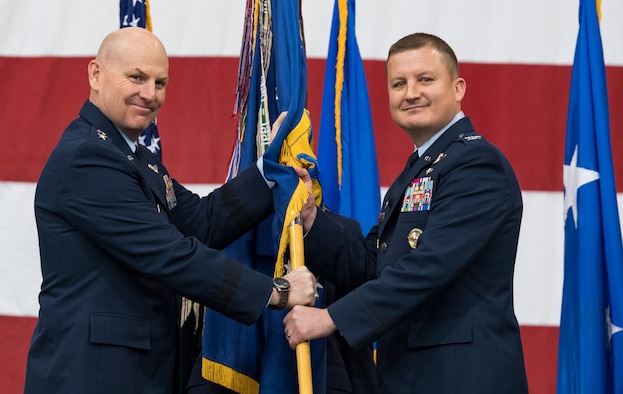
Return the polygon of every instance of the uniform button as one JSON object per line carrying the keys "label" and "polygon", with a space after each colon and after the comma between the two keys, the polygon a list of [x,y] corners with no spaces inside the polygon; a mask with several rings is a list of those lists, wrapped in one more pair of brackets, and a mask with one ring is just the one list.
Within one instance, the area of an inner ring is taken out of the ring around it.
{"label": "uniform button", "polygon": [[387,243],[385,242],[381,242],[379,246],[379,248],[378,248],[381,253],[385,253],[388,247]]}

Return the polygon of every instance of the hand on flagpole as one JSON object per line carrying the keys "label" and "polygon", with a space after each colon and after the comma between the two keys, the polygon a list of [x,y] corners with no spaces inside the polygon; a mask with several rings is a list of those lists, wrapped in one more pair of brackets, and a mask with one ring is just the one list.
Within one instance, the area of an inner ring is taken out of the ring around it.
{"label": "hand on flagpole", "polygon": [[[315,305],[316,299],[316,277],[311,273],[307,267],[304,266],[293,270],[284,276],[290,284],[290,290],[287,303],[286,308],[291,308],[297,305],[307,305],[311,306]],[[272,305],[277,305],[280,296],[274,288],[270,303]]]}
{"label": "hand on flagpole", "polygon": [[301,222],[305,235],[311,228],[315,220],[317,212],[317,207],[315,203],[315,196],[313,190],[313,183],[311,177],[309,173],[306,169],[300,168],[294,168],[295,171],[307,188],[309,192],[309,194],[306,204],[302,207],[301,214]]}
{"label": "hand on flagpole", "polygon": [[285,326],[285,330],[286,338],[291,348],[294,350],[299,343],[315,339],[326,337],[332,334],[337,328],[334,323],[326,308],[321,308],[301,306],[295,306],[286,316],[283,321]]}

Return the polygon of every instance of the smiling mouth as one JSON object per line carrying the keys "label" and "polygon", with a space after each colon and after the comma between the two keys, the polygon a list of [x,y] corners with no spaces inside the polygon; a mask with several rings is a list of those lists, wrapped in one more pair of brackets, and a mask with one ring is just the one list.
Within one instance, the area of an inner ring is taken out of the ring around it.
{"label": "smiling mouth", "polygon": [[150,114],[154,111],[151,108],[135,104],[131,104],[131,105],[138,113],[143,114]]}

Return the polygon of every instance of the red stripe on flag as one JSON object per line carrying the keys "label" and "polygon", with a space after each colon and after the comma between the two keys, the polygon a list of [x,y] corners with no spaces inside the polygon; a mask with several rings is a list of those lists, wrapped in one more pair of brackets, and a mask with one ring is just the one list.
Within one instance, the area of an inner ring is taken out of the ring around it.
{"label": "red stripe on flag", "polygon": [[520,326],[529,390],[530,394],[548,394],[555,393],[556,389],[557,359],[559,327],[531,326]]}
{"label": "red stripe on flag", "polygon": [[[0,316],[0,347],[3,356],[0,360],[0,386],[5,394],[13,394],[22,393],[25,376],[26,358],[31,337],[37,318],[14,317]],[[555,392],[557,359],[558,327],[526,326],[521,326],[521,334],[523,345],[530,392],[534,394],[546,394]]]}
{"label": "red stripe on flag", "polygon": [[24,392],[24,385],[27,354],[29,347],[32,334],[37,320],[36,318],[16,317],[0,316],[0,346],[2,357],[0,357],[0,387],[2,392],[6,394],[16,394]]}
{"label": "red stripe on flag", "polygon": [[64,58],[14,58],[0,57],[0,75],[3,75],[3,86],[0,90],[0,155],[0,180],[21,181],[36,181],[44,163],[63,130],[72,119],[76,117],[83,101],[88,97],[87,60]]}
{"label": "red stripe on flag", "polygon": [[[462,107],[480,132],[504,151],[515,168],[523,190],[562,191],[562,169],[565,129],[571,66],[484,64],[461,63],[461,71],[469,87]],[[173,57],[170,63],[171,82],[167,90],[166,102],[158,119],[165,165],[182,183],[222,183],[225,178],[236,134],[236,121],[232,119],[238,62],[237,58]],[[90,58],[14,58],[0,57],[0,73],[5,81],[0,92],[0,180],[36,181],[41,169],[62,131],[73,118],[88,95],[86,67]],[[388,112],[384,61],[364,61],[371,103],[381,184],[387,187],[402,167],[411,149],[411,144],[405,133],[394,124]],[[318,129],[325,61],[311,58],[308,62],[308,100],[315,134]],[[612,142],[618,190],[623,190],[623,171],[616,172],[616,168],[623,168],[623,111],[617,111],[616,94],[610,94]],[[607,67],[608,91],[613,92],[623,91],[623,67]]]}

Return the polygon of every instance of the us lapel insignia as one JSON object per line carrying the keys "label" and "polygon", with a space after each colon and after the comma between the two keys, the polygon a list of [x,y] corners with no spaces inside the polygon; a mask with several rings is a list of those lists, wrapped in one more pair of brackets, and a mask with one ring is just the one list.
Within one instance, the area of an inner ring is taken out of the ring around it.
{"label": "us lapel insignia", "polygon": [[416,249],[418,240],[420,236],[423,232],[424,231],[418,228],[413,228],[409,233],[407,237],[407,238],[409,245],[412,249]]}
{"label": "us lapel insignia", "polygon": [[164,175],[163,177],[165,185],[166,191],[166,199],[169,210],[173,209],[176,205],[176,198],[171,178],[167,175]]}
{"label": "us lapel insignia", "polygon": [[99,138],[103,140],[107,140],[108,137],[106,133],[103,131],[99,129],[98,128],[97,133]]}
{"label": "us lapel insignia", "polygon": [[134,159],[133,155],[128,155],[126,156],[129,161],[133,161]]}
{"label": "us lapel insignia", "polygon": [[156,173],[158,173],[158,167],[157,165],[149,164],[148,163],[148,168],[149,168]]}

